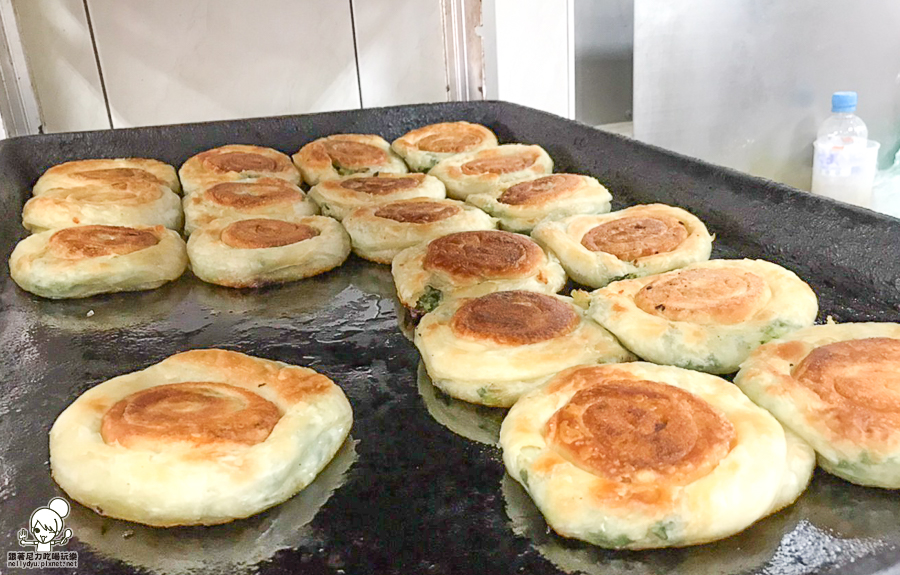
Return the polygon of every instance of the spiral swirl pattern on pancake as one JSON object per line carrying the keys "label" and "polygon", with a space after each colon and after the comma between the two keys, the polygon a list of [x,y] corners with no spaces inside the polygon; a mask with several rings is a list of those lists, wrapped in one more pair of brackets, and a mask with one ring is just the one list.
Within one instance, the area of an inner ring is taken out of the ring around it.
{"label": "spiral swirl pattern on pancake", "polygon": [[256,153],[233,151],[225,151],[214,149],[201,154],[201,159],[206,165],[219,172],[268,172],[283,169],[287,164],[282,165],[275,158]]}
{"label": "spiral swirl pattern on pancake", "polygon": [[503,192],[497,200],[501,203],[511,205],[524,205],[544,202],[550,199],[559,197],[575,189],[582,183],[582,179],[578,176],[570,174],[554,174],[514,185]]}
{"label": "spiral swirl pattern on pancake", "polygon": [[114,255],[123,255],[141,250],[159,244],[159,237],[151,231],[119,226],[89,225],[62,229],[53,234],[49,240],[49,246],[52,253],[58,257],[68,259],[80,259]]}
{"label": "spiral swirl pattern on pancake", "polygon": [[185,382],[152,387],[129,395],[112,406],[102,419],[101,436],[106,444],[116,443],[129,448],[167,449],[173,443],[188,443],[196,446],[217,445],[254,445],[265,440],[281,417],[281,413],[275,405],[257,394],[229,384],[206,382]]}
{"label": "spiral swirl pattern on pancake", "polygon": [[438,202],[422,201],[404,201],[388,204],[380,207],[373,213],[377,217],[389,219],[403,223],[429,223],[443,220],[458,214],[463,210],[458,206],[443,204]]}
{"label": "spiral swirl pattern on pancake", "polygon": [[826,419],[839,433],[848,430],[864,430],[867,435],[886,437],[900,429],[900,340],[884,337],[873,337],[862,339],[842,341],[815,348],[794,368],[792,375],[795,380],[816,394],[828,407]]}
{"label": "spiral swirl pattern on pancake", "polygon": [[264,178],[256,181],[246,182],[225,182],[217,184],[205,191],[205,195],[214,202],[220,205],[240,209],[251,209],[274,204],[298,201],[302,201],[303,195],[291,184],[283,180],[275,178]]}
{"label": "spiral swirl pattern on pancake", "polygon": [[114,182],[107,185],[91,185],[80,187],[64,189],[50,190],[42,196],[35,199],[49,201],[59,198],[65,201],[72,201],[80,203],[100,204],[138,205],[158,200],[166,189],[162,185],[140,180],[124,180]]}
{"label": "spiral swirl pattern on pancake", "polygon": [[151,173],[145,170],[134,168],[108,168],[104,169],[99,169],[87,170],[73,173],[70,177],[91,182],[102,182],[109,183],[118,182],[124,180],[139,180],[148,182],[159,185],[166,185],[163,181]]}
{"label": "spiral swirl pattern on pancake", "polygon": [[297,243],[318,236],[320,232],[316,229],[308,225],[278,220],[262,218],[256,218],[233,222],[221,232],[221,240],[230,247],[241,249],[254,249],[276,247]]}
{"label": "spiral swirl pattern on pancake", "polygon": [[647,380],[619,379],[607,376],[608,370],[588,367],[570,373],[569,377],[591,381],[590,385],[580,390],[549,419],[546,430],[547,441],[574,464],[591,473],[622,483],[654,483],[662,481],[670,485],[684,485],[708,474],[730,450],[735,439],[734,427],[722,413],[697,396],[673,386]]}
{"label": "spiral swirl pattern on pancake", "polygon": [[388,156],[384,151],[372,145],[346,140],[325,138],[320,142],[321,152],[329,157],[332,162],[344,167],[352,168],[363,167],[382,164],[388,162]]}
{"label": "spiral swirl pattern on pancake", "polygon": [[461,153],[469,150],[483,142],[484,138],[484,129],[479,126],[475,126],[464,123],[444,123],[426,127],[430,133],[416,141],[416,147],[423,151],[439,153]]}
{"label": "spiral swirl pattern on pancake", "polygon": [[340,186],[346,189],[378,196],[386,195],[394,193],[400,190],[412,189],[421,184],[424,176],[420,174],[398,177],[355,177],[340,181]]}
{"label": "spiral swirl pattern on pancake", "polygon": [[517,172],[529,168],[536,163],[539,157],[537,153],[530,151],[526,151],[516,154],[496,155],[488,157],[472,160],[460,166],[461,172],[466,175],[491,174],[505,174]]}
{"label": "spiral swirl pattern on pancake", "polygon": [[535,242],[522,235],[499,231],[472,231],[450,234],[430,242],[424,260],[424,269],[429,270],[439,270],[455,276],[470,278],[482,277],[489,278],[515,277],[529,272],[543,261],[544,253]]}
{"label": "spiral swirl pattern on pancake", "polygon": [[682,244],[689,234],[683,223],[670,216],[661,214],[650,217],[628,217],[616,219],[592,228],[583,237],[581,242],[584,247],[595,252],[600,251],[611,254],[624,261],[633,261],[643,257],[672,251]]}
{"label": "spiral swirl pattern on pancake", "polygon": [[505,291],[486,295],[466,302],[454,315],[450,323],[451,328],[455,335],[472,339],[485,339],[503,345],[526,345],[558,337],[573,331],[579,322],[579,318],[571,306],[552,296],[526,291]]}
{"label": "spiral swirl pattern on pancake", "polygon": [[732,268],[707,268],[682,270],[666,274],[644,286],[634,297],[635,304],[644,312],[664,317],[673,321],[688,321],[696,323],[711,323],[732,324],[741,322],[751,317],[768,302],[769,289],[764,280],[754,273]]}

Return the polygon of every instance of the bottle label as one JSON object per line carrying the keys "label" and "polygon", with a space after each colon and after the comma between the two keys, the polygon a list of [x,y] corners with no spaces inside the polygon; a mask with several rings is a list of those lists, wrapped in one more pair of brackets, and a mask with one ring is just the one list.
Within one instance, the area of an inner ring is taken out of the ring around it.
{"label": "bottle label", "polygon": [[814,170],[821,174],[832,177],[848,177],[861,176],[867,171],[867,156],[865,147],[856,144],[844,145],[844,143],[829,142],[830,145],[815,146]]}

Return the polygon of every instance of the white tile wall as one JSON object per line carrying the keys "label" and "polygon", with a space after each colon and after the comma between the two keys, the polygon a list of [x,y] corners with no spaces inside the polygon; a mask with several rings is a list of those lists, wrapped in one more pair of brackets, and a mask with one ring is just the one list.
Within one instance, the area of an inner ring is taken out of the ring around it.
{"label": "white tile wall", "polygon": [[442,101],[447,101],[447,83],[444,59],[440,0],[352,0],[358,53],[363,106],[368,107]]}
{"label": "white tile wall", "polygon": [[136,126],[321,111],[360,107],[349,3],[326,0],[285,1],[281,0],[164,0],[89,0],[97,45],[115,127]]}
{"label": "white tile wall", "polygon": [[17,23],[35,89],[38,95],[45,132],[100,129],[110,127],[82,0],[12,0]]}

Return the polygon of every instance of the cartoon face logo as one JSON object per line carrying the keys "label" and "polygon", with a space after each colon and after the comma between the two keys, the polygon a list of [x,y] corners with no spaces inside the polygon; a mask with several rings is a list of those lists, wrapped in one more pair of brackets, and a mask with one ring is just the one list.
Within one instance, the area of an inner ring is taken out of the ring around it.
{"label": "cartoon face logo", "polygon": [[47,506],[36,509],[31,516],[29,524],[33,540],[29,540],[28,533],[25,529],[19,529],[18,538],[20,546],[33,545],[38,552],[50,552],[53,545],[59,546],[67,543],[72,534],[71,529],[64,529],[64,518],[69,514],[70,506],[65,499],[57,497],[50,500]]}

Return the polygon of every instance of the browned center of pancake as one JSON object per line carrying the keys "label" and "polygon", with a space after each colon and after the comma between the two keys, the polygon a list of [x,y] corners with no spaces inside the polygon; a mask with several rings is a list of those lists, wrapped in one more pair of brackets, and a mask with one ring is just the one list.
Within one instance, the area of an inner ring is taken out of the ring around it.
{"label": "browned center of pancake", "polygon": [[159,184],[141,180],[121,180],[105,184],[90,184],[73,188],[56,190],[52,193],[44,194],[49,198],[61,197],[73,202],[94,204],[140,205],[153,202],[161,198],[166,188]]}
{"label": "browned center of pancake", "polygon": [[488,340],[501,345],[524,345],[540,342],[567,334],[574,330],[579,322],[579,317],[570,305],[552,296],[526,291],[507,291],[494,293],[467,301],[456,311],[450,323],[452,331],[458,336],[473,339]]}
{"label": "browned center of pancake", "polygon": [[570,462],[591,473],[617,482],[642,484],[662,482],[667,485],[684,485],[708,474],[729,452],[735,439],[734,427],[721,412],[696,395],[667,384],[645,380],[606,378],[601,368],[587,367],[569,375],[590,380],[589,386],[581,389],[551,417],[546,426],[546,440]]}
{"label": "browned center of pancake", "polygon": [[57,257],[69,259],[79,259],[115,255],[123,255],[141,250],[159,244],[159,239],[154,232],[127,227],[99,225],[89,225],[77,227],[65,228],[53,234],[49,240],[49,246],[52,253]]}
{"label": "browned center of pancake", "polygon": [[410,175],[412,176],[392,177],[355,177],[340,181],[339,185],[346,189],[378,196],[390,194],[398,191],[412,189],[420,185],[424,177],[421,175]]}
{"label": "browned center of pancake", "polygon": [[461,212],[461,207],[428,201],[406,201],[390,203],[380,207],[374,212],[374,216],[405,223],[431,223],[449,218]]}
{"label": "browned center of pancake", "polygon": [[286,181],[275,178],[266,178],[255,181],[249,182],[230,182],[220,183],[206,190],[205,195],[212,201],[220,205],[240,209],[249,209],[283,203],[295,202],[303,199],[302,193]]}
{"label": "browned center of pancake", "polygon": [[388,157],[385,151],[375,146],[358,142],[336,139],[326,139],[320,142],[326,154],[331,158],[332,162],[346,168],[357,168],[382,165],[388,162]]}
{"label": "browned center of pancake", "polygon": [[507,189],[497,200],[501,203],[513,205],[539,204],[566,194],[576,189],[582,181],[580,177],[570,174],[554,174],[514,185]]}
{"label": "browned center of pancake", "polygon": [[250,391],[229,384],[206,382],[186,382],[156,386],[133,393],[113,405],[102,418],[101,435],[106,444],[117,443],[127,448],[164,449],[175,443],[188,443],[195,446],[236,445],[254,445],[265,441],[280,418],[282,413],[273,403]]}
{"label": "browned center of pancake", "polygon": [[230,247],[241,249],[252,249],[278,247],[300,242],[318,236],[320,232],[311,226],[278,220],[261,218],[242,220],[232,223],[221,232],[221,240]]}
{"label": "browned center of pancake", "polygon": [[73,174],[75,178],[99,182],[114,182],[124,180],[140,180],[145,181],[159,185],[165,185],[165,183],[150,172],[141,169],[131,168],[107,168],[81,171]]}
{"label": "browned center of pancake", "polygon": [[832,429],[842,436],[856,439],[862,436],[884,438],[900,433],[900,339],[877,337],[839,342],[819,347],[810,352],[793,370],[794,379],[815,393],[827,407],[822,415]]}
{"label": "browned center of pancake", "polygon": [[212,150],[206,152],[203,159],[210,166],[217,171],[226,172],[268,172],[277,171],[283,167],[277,159],[258,153],[239,151],[223,151]]}
{"label": "browned center of pancake", "polygon": [[643,257],[673,251],[689,236],[685,225],[677,219],[667,215],[655,215],[653,216],[631,216],[612,220],[591,229],[582,238],[582,245],[592,251],[609,253],[624,261],[633,261]]}
{"label": "browned center of pancake", "polygon": [[766,304],[770,293],[767,285],[763,279],[750,272],[733,268],[707,268],[677,271],[665,274],[644,286],[635,296],[634,301],[639,308],[648,313],[664,317],[673,321],[688,321],[696,323],[734,324],[747,320]]}
{"label": "browned center of pancake", "polygon": [[523,235],[499,231],[471,231],[450,234],[429,242],[423,264],[424,269],[431,271],[441,271],[457,277],[470,279],[474,278],[495,279],[518,277],[530,274],[544,259],[543,252],[535,242]]}
{"label": "browned center of pancake", "polygon": [[477,127],[461,123],[444,123],[428,127],[428,134],[418,140],[416,145],[419,150],[437,153],[459,153],[467,151],[477,146],[483,141],[484,135]]}
{"label": "browned center of pancake", "polygon": [[521,171],[530,168],[538,159],[538,154],[532,151],[522,151],[524,152],[502,154],[498,153],[494,153],[486,157],[469,161],[460,167],[462,173],[467,175],[490,174],[495,174],[499,175]]}

